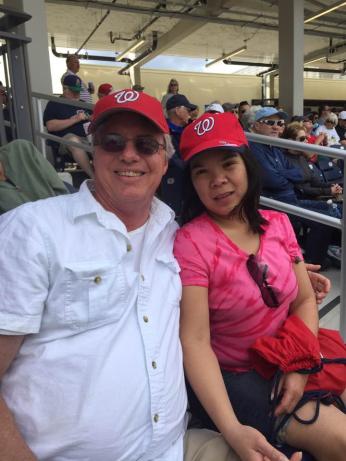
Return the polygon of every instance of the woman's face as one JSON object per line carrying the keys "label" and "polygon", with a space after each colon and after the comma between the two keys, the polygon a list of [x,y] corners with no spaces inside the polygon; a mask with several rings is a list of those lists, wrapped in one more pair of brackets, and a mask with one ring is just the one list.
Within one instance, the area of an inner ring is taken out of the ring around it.
{"label": "woman's face", "polygon": [[308,134],[310,134],[312,130],[313,126],[313,122],[309,119],[305,119],[303,122],[303,126],[304,126]]}
{"label": "woman's face", "polygon": [[177,94],[179,89],[179,87],[178,82],[171,82],[170,85],[170,93]]}
{"label": "woman's face", "polygon": [[299,130],[297,133],[296,139],[295,140],[299,142],[307,142],[307,138],[305,130]]}
{"label": "woman's face", "polygon": [[193,158],[190,166],[192,183],[200,199],[210,214],[222,217],[228,217],[231,212],[239,205],[247,192],[248,184],[247,171],[243,160],[240,155],[226,149],[207,150]]}

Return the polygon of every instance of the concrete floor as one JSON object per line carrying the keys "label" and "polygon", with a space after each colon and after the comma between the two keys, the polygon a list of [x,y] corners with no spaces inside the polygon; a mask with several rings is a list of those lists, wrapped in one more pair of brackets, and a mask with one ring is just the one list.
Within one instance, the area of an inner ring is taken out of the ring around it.
{"label": "concrete floor", "polygon": [[[320,320],[320,326],[323,327],[340,330],[340,303],[338,299],[337,299],[340,295],[341,277],[341,273],[339,269],[334,268],[330,268],[327,272],[321,272],[332,281],[332,287],[324,302],[319,307],[320,314],[322,317]],[[346,336],[346,330],[340,333],[342,333],[345,338]],[[336,307],[332,307],[334,303]]]}

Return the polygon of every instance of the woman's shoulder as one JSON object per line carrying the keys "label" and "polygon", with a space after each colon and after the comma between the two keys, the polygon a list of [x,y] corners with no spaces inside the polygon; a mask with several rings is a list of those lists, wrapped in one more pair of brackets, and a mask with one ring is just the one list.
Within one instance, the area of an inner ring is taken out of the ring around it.
{"label": "woman's shoulder", "polygon": [[272,228],[277,227],[287,226],[289,222],[289,218],[288,217],[285,213],[273,210],[268,210],[260,209],[259,211],[263,218],[268,222],[267,226]]}
{"label": "woman's shoulder", "polygon": [[206,228],[210,228],[210,223],[208,218],[206,214],[204,212],[203,214],[193,219],[187,223],[182,226],[177,232],[178,236],[180,233],[181,235],[188,234],[204,234]]}

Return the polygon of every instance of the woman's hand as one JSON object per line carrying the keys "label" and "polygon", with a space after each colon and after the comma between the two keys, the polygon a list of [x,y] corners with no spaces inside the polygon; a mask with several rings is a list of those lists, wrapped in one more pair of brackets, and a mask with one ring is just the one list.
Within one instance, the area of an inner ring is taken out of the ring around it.
{"label": "woman's hand", "polygon": [[275,410],[275,416],[280,416],[280,415],[293,412],[295,407],[302,397],[304,392],[305,387],[308,377],[308,375],[301,374],[296,372],[291,372],[284,375],[281,379],[280,386],[282,398]]}
{"label": "woman's hand", "polygon": [[311,284],[315,294],[317,304],[320,304],[324,299],[330,290],[331,286],[330,280],[326,277],[322,275],[317,272],[321,266],[312,264],[306,264],[306,269],[307,269]]}
{"label": "woman's hand", "polygon": [[337,195],[342,194],[343,190],[342,187],[338,184],[333,184],[331,187],[331,194],[333,195]]}
{"label": "woman's hand", "polygon": [[[227,441],[237,453],[242,461],[288,461],[288,458],[271,445],[261,433],[255,429],[249,426],[239,425],[238,429],[233,429],[231,439]],[[301,453],[296,453],[291,457],[291,461],[301,461]]]}

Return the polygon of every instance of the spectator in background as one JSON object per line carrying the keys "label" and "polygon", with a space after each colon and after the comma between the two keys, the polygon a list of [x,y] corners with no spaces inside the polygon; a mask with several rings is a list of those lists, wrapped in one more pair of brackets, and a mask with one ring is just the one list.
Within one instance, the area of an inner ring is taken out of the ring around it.
{"label": "spectator in background", "polygon": [[[55,135],[63,138],[67,140],[85,144],[89,144],[87,140],[87,127],[89,124],[89,120],[91,113],[83,109],[73,106],[53,101],[49,101],[45,109],[43,119],[48,132]],[[58,155],[65,156],[72,162],[76,162],[85,173],[91,178],[94,176],[88,153],[83,148],[61,144],[54,141],[48,141]],[[76,75],[66,75],[63,81],[63,93],[62,97],[72,101],[80,101],[81,81]]]}
{"label": "spectator in background", "polygon": [[318,115],[318,119],[316,121],[317,124],[320,125],[324,125],[325,121],[329,116],[331,112],[331,109],[329,105],[325,104],[319,107]]}
{"label": "spectator in background", "polygon": [[0,148],[0,214],[4,213],[24,203],[69,193],[53,167],[45,157],[37,149],[31,142],[24,140],[15,140]]}
{"label": "spectator in background", "polygon": [[190,120],[194,120],[198,118],[199,114],[199,106],[195,106],[197,107],[195,109],[190,111]]}
{"label": "spectator in background", "polygon": [[[308,160],[309,156],[303,151],[291,148],[285,151],[285,154],[292,165],[297,167],[302,172],[303,178],[302,182],[295,184],[295,188],[298,198],[315,198],[322,196],[336,197],[342,194],[343,188],[338,184],[328,185],[321,177],[321,172]],[[304,143],[308,142],[307,132],[306,132],[305,127],[298,122],[293,122],[286,126],[282,136],[282,138]]]}
{"label": "spectator in background", "polygon": [[338,124],[335,129],[340,139],[340,144],[344,146],[345,149],[346,147],[346,110],[344,110],[340,112],[338,116]]}
{"label": "spectator in background", "polygon": [[239,118],[241,118],[243,114],[249,111],[251,107],[248,101],[241,101],[238,106],[238,112]]}
{"label": "spectator in background", "polygon": [[[255,156],[261,167],[262,185],[262,194],[268,197],[288,203],[328,214],[328,205],[325,203],[312,206],[313,200],[298,200],[294,187],[303,181],[303,175],[301,170],[291,164],[280,148],[265,144],[249,141],[249,147]],[[300,218],[292,218],[292,222],[295,223],[296,229],[302,223],[309,226],[310,231],[307,239],[305,243],[306,261],[324,266],[326,260],[328,247],[332,236],[331,229],[324,225]],[[253,132],[262,135],[277,138],[282,134],[288,116],[285,112],[279,111],[272,107],[263,107],[256,112],[255,117],[255,121],[252,128]]]}
{"label": "spectator in background", "polygon": [[227,103],[223,103],[222,106],[224,110],[224,112],[229,112],[235,114],[238,118],[238,108],[237,104],[233,104],[229,102],[225,102]]}
{"label": "spectator in background", "polygon": [[338,118],[336,114],[330,112],[324,121],[324,125],[320,125],[315,131],[316,136],[322,134],[326,134],[326,140],[325,145],[329,147],[335,147],[339,148],[341,146],[340,142],[340,138],[335,128],[338,122]]}
{"label": "spectator in background", "polygon": [[205,112],[212,113],[224,113],[224,110],[222,106],[219,102],[211,102],[206,108]]}
{"label": "spectator in background", "polygon": [[102,83],[104,84],[99,85],[97,94],[98,98],[99,99],[100,99],[106,96],[112,92],[113,91],[113,87],[111,84],[107,83]]}
{"label": "spectator in background", "polygon": [[164,110],[166,116],[167,116],[166,109],[166,105],[168,100],[173,96],[178,94],[179,92],[179,85],[177,80],[173,78],[172,78],[169,83],[168,85],[167,92],[162,98],[161,103]]}
{"label": "spectator in background", "polygon": [[182,207],[183,195],[183,184],[184,164],[181,158],[179,147],[180,138],[185,126],[190,122],[190,112],[196,109],[197,106],[189,102],[185,95],[177,94],[171,97],[167,102],[166,107],[168,118],[167,120],[172,141],[175,151],[169,162],[168,169],[161,182],[160,189],[160,198],[173,209],[179,222]]}
{"label": "spectator in background", "polygon": [[[72,75],[76,76],[80,69],[80,63],[78,55],[72,54],[67,56],[66,61],[67,71],[62,75],[61,80],[62,86],[64,78],[68,75]],[[92,104],[92,96],[91,96],[94,92],[94,88],[92,82],[89,82],[88,87],[80,78],[81,82],[80,100]]]}

